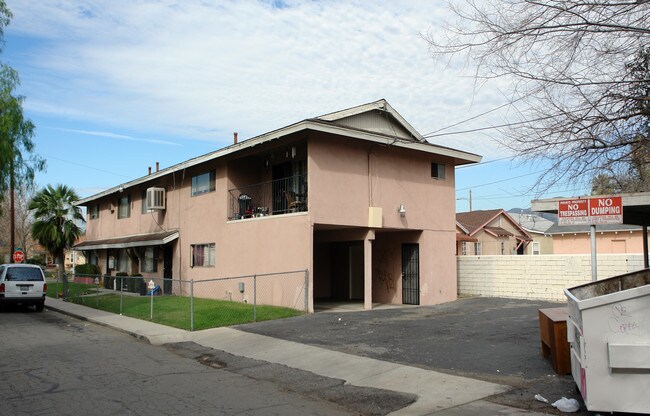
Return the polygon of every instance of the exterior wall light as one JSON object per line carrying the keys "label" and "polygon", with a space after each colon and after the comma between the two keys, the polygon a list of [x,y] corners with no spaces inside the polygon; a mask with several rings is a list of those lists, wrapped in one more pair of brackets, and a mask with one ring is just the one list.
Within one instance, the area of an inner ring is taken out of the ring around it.
{"label": "exterior wall light", "polygon": [[404,205],[402,204],[401,203],[397,211],[400,215],[401,217],[405,217],[406,213],[406,210]]}

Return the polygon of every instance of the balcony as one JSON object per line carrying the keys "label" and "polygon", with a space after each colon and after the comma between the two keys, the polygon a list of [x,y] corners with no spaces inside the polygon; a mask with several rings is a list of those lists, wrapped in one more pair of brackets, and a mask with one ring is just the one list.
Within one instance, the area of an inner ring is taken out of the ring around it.
{"label": "balcony", "polygon": [[307,190],[307,175],[298,175],[228,190],[229,205],[228,216],[229,220],[235,220],[307,211],[308,207]]}

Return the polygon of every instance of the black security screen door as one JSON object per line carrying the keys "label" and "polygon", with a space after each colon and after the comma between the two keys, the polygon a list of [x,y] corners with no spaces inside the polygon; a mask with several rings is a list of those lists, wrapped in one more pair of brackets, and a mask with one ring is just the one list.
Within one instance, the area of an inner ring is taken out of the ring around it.
{"label": "black security screen door", "polygon": [[419,267],[419,244],[402,244],[402,293],[403,304],[419,305],[420,290],[419,289],[419,280],[420,276]]}

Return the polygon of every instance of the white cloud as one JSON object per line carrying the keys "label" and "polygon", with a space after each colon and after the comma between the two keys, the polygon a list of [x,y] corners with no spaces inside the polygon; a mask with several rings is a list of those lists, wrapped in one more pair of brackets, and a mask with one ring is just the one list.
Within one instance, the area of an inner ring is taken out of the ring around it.
{"label": "white cloud", "polygon": [[[502,104],[505,100],[495,87],[484,87],[475,95],[473,80],[452,67],[447,70],[435,67],[419,34],[435,27],[445,13],[442,2],[376,1],[288,1],[280,8],[271,6],[277,2],[247,1],[199,2],[115,0],[66,2],[45,0],[8,1],[15,17],[7,31],[37,40],[38,48],[29,50],[20,72],[34,111],[60,117],[104,123],[116,129],[155,132],[194,139],[230,141],[231,131],[239,131],[243,139],[307,118],[385,97],[416,128],[424,134]],[[436,138],[433,142],[491,156],[504,154],[484,133]],[[466,123],[460,129],[487,125],[484,119]],[[493,124],[500,124],[499,114],[490,115]]]}
{"label": "white cloud", "polygon": [[182,146],[178,143],[165,140],[156,139],[140,138],[121,134],[117,134],[109,132],[74,129],[54,127],[50,127],[56,130],[80,134],[85,135],[101,137],[112,139],[135,141],[150,143],[167,145],[174,146]]}

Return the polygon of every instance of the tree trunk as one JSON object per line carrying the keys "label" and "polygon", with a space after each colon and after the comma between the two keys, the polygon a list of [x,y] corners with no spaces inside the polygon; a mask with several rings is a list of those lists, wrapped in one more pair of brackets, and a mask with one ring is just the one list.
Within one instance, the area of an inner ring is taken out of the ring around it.
{"label": "tree trunk", "polygon": [[57,272],[58,279],[62,282],[62,300],[67,300],[68,290],[68,283],[67,276],[65,272],[65,254],[62,249],[57,255],[57,261],[59,265]]}

